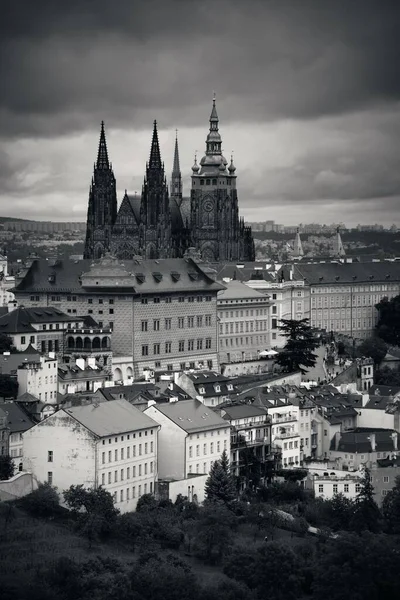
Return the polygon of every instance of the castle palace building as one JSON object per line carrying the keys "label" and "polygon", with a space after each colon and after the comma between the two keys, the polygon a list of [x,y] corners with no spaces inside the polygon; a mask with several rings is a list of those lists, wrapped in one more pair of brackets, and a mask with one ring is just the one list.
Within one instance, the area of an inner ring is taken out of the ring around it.
{"label": "castle palace building", "polygon": [[196,251],[204,261],[211,262],[226,260],[254,260],[255,254],[251,228],[245,226],[244,221],[239,215],[235,168],[232,159],[229,165],[222,153],[222,142],[218,127],[219,123],[214,97],[210,121],[210,128],[206,142],[206,153],[198,166],[196,158],[192,170],[192,186],[190,199],[183,196],[178,144],[176,137],[172,174],[169,191],[160,151],[156,121],[154,125],[150,155],[140,197],[129,197],[127,190],[117,212],[116,182],[108,155],[104,127],[102,122],[98,155],[90,188],[84,258],[95,259],[110,253],[120,259],[131,259],[136,256],[152,259],[165,258],[182,258],[189,249]]}

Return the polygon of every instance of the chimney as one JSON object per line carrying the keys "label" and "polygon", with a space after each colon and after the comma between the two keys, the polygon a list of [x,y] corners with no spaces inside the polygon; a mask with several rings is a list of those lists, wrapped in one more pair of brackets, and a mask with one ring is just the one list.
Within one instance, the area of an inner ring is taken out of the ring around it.
{"label": "chimney", "polygon": [[393,432],[391,435],[391,437],[393,441],[393,447],[394,451],[397,451],[398,449],[398,434],[397,432]]}
{"label": "chimney", "polygon": [[364,408],[368,402],[370,398],[369,399],[369,394],[362,394],[362,408]]}
{"label": "chimney", "polygon": [[9,301],[7,306],[8,310],[9,313],[16,309],[18,305],[17,300],[14,299],[14,300]]}
{"label": "chimney", "polygon": [[82,370],[85,370],[85,360],[82,358],[77,358],[75,362],[77,367]]}
{"label": "chimney", "polygon": [[341,438],[341,432],[336,432],[335,437],[335,451],[338,451],[339,447],[340,440]]}
{"label": "chimney", "polygon": [[376,450],[376,437],[375,433],[371,433],[369,437],[369,438],[371,445],[372,452],[375,452]]}

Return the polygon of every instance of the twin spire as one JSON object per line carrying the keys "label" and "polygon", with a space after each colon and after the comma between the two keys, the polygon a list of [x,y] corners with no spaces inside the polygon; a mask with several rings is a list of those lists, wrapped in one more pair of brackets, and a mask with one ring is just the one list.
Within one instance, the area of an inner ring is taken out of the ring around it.
{"label": "twin spire", "polygon": [[110,170],[110,163],[109,163],[107,147],[105,133],[104,125],[104,121],[102,121],[101,124],[100,140],[99,142],[98,155],[97,159],[96,168],[102,170]]}

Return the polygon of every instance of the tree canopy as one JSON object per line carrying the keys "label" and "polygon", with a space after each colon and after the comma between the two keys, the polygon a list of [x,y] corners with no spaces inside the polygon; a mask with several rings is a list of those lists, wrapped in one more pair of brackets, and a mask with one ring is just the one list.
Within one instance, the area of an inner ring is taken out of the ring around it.
{"label": "tree canopy", "polygon": [[400,344],[400,294],[389,300],[387,297],[383,298],[379,303],[375,305],[379,315],[378,321],[376,326],[377,332],[380,338],[389,344],[399,346]]}
{"label": "tree canopy", "polygon": [[294,320],[282,319],[279,328],[282,334],[287,340],[285,346],[274,361],[289,372],[301,370],[302,375],[306,373],[308,368],[312,367],[316,364],[317,356],[313,351],[318,347],[319,343],[315,336],[312,328],[310,327],[308,319]]}
{"label": "tree canopy", "polygon": [[14,378],[9,375],[5,374],[0,374],[0,397],[5,398],[16,398],[18,393],[18,381]]}
{"label": "tree canopy", "polygon": [[353,530],[358,532],[365,531],[378,532],[380,528],[381,515],[378,507],[374,499],[374,491],[369,470],[365,468],[365,472],[361,481],[360,490],[355,500],[354,511],[351,520],[350,525]]}
{"label": "tree canopy", "polygon": [[221,502],[225,504],[228,504],[236,498],[236,489],[234,479],[230,472],[229,461],[226,451],[224,451],[220,460],[213,462],[210,473],[205,485],[205,495],[208,502]]}
{"label": "tree canopy", "polygon": [[15,347],[14,347],[12,338],[8,335],[4,333],[0,333],[0,353],[7,352],[11,352],[15,350]]}
{"label": "tree canopy", "polygon": [[383,515],[385,522],[386,527],[389,532],[395,534],[400,535],[400,476],[396,476],[395,485],[393,489],[388,492],[383,501],[382,508]]}
{"label": "tree canopy", "polygon": [[373,359],[375,365],[379,365],[382,361],[386,355],[387,351],[387,344],[383,340],[378,337],[374,337],[364,340],[357,350],[364,356]]}
{"label": "tree canopy", "polygon": [[0,480],[7,480],[11,478],[14,474],[14,464],[10,456],[8,455],[2,455],[4,456],[0,456]]}

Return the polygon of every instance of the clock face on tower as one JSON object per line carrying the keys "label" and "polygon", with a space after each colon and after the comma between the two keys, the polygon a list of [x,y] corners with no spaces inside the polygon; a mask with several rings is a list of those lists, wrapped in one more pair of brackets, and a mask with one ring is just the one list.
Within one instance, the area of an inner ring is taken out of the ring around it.
{"label": "clock face on tower", "polygon": [[214,206],[212,200],[208,199],[204,202],[203,207],[203,209],[208,212],[210,212],[213,210]]}

